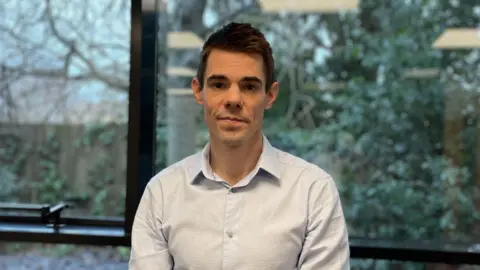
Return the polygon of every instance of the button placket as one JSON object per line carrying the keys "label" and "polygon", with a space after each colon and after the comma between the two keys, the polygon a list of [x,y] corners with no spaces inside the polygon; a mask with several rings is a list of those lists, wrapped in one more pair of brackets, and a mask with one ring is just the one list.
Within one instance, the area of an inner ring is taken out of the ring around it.
{"label": "button placket", "polygon": [[226,227],[226,231],[229,238],[232,238],[233,234],[231,230],[232,225],[233,225],[231,220],[229,219],[232,218],[231,211],[233,211],[233,204],[234,206],[232,195],[232,189],[229,189],[226,200],[227,204],[227,210],[228,210],[226,219],[227,219],[225,223]]}
{"label": "button placket", "polygon": [[232,223],[232,217],[233,205],[234,205],[230,190],[226,193],[226,197],[225,202],[226,202],[225,209],[225,215],[224,226],[225,233],[224,250],[223,265],[223,269],[228,269],[232,263],[232,242],[227,240],[231,240],[233,237],[233,232],[231,231]]}

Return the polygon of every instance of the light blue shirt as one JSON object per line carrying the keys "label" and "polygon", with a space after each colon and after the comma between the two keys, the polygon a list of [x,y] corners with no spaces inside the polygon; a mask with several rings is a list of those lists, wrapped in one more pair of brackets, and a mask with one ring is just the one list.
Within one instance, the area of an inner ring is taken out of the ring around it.
{"label": "light blue shirt", "polygon": [[340,270],[349,269],[349,245],[346,225],[337,188],[331,176],[317,166],[271,146],[264,136],[262,153],[256,167],[249,175],[232,187],[213,173],[208,161],[210,147],[208,143],[202,152],[193,155],[165,169],[152,178],[147,186],[138,208],[132,230],[132,246],[129,270],[165,270],[169,269],[186,270],[288,270],[296,269],[307,270]]}

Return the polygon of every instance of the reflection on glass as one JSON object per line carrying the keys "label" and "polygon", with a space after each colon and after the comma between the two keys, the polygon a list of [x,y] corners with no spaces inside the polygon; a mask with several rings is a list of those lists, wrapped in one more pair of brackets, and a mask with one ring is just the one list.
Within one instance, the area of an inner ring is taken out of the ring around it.
{"label": "reflection on glass", "polygon": [[434,43],[434,48],[449,49],[465,49],[480,48],[480,29],[474,28],[449,28],[444,31],[438,38]]}
{"label": "reflection on glass", "polygon": [[264,12],[285,12],[283,11],[292,12],[317,12],[326,13],[331,12],[336,13],[342,10],[354,9],[358,7],[359,0],[348,0],[326,1],[306,0],[302,1],[288,0],[259,0],[259,4]]}
{"label": "reflection on glass", "polygon": [[127,132],[130,42],[130,1],[47,1],[43,0],[27,1],[4,0],[0,5],[0,106],[0,202],[40,203],[55,204],[66,201],[74,207],[67,212],[76,216],[87,215],[123,215],[126,159],[126,138]]}
{"label": "reflection on glass", "polygon": [[[429,239],[433,240],[480,241],[480,110],[479,51],[472,48],[459,50],[452,48],[445,50],[434,48],[433,44],[446,28],[465,27],[470,29],[480,16],[480,5],[472,2],[430,1],[391,1],[361,0],[357,9],[333,13],[288,11],[264,14],[255,0],[234,2],[196,1],[190,3],[175,1],[169,6],[170,32],[193,32],[203,40],[216,28],[232,20],[250,22],[265,32],[273,48],[281,90],[275,105],[266,115],[265,132],[274,145],[319,165],[333,175],[339,187],[351,236],[409,240]],[[187,111],[184,106],[167,106],[167,121],[158,121],[158,146],[157,171],[182,157],[169,158],[173,152],[181,152],[185,156],[201,150],[209,138],[200,111]],[[183,45],[183,49],[164,48],[163,52],[168,51],[168,67],[197,70],[199,50]],[[188,88],[192,73],[171,74],[160,87],[182,89]],[[373,265],[354,262],[354,269],[390,269],[398,264],[389,262]],[[193,96],[183,93],[182,102],[194,104]],[[394,269],[424,269],[422,263]],[[194,141],[196,145],[185,144],[184,141]],[[175,127],[184,132],[171,132]],[[187,127],[183,123],[197,121]]]}

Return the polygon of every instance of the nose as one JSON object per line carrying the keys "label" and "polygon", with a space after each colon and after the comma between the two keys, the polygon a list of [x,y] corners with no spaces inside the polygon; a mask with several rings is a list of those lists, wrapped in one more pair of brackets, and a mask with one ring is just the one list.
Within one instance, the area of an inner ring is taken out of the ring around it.
{"label": "nose", "polygon": [[232,84],[230,88],[228,90],[226,94],[226,100],[225,104],[227,108],[231,108],[235,107],[240,108],[242,107],[243,103],[241,92],[238,86],[234,84]]}

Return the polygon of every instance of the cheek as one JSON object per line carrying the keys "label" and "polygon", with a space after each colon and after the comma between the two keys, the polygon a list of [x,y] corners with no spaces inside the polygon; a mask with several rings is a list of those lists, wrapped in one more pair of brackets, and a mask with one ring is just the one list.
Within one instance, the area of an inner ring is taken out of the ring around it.
{"label": "cheek", "polygon": [[204,106],[204,115],[206,120],[207,120],[211,117],[209,116],[212,115],[212,111],[210,107],[206,106]]}
{"label": "cheek", "polygon": [[264,104],[262,103],[259,104],[253,108],[252,112],[252,116],[256,121],[260,121],[263,117],[264,112],[265,108]]}
{"label": "cheek", "polygon": [[205,116],[215,115],[216,109],[215,104],[211,101],[213,100],[206,100],[206,102],[204,102],[204,110]]}

